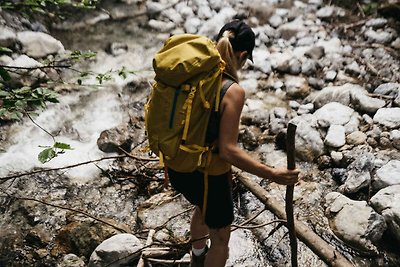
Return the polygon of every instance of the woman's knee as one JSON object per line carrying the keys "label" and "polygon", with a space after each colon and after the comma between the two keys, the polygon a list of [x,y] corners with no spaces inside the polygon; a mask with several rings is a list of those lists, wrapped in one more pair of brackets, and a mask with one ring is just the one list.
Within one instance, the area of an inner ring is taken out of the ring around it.
{"label": "woman's knee", "polygon": [[212,247],[214,245],[217,247],[228,247],[228,245],[230,237],[230,225],[228,226],[223,228],[217,229],[210,229],[209,233]]}

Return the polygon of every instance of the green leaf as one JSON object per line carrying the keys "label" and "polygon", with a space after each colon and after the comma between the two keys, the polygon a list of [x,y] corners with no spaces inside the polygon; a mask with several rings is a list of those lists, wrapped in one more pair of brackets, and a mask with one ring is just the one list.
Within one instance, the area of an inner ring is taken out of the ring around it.
{"label": "green leaf", "polygon": [[55,157],[56,157],[57,154],[53,148],[47,148],[40,152],[38,156],[38,160],[43,164],[49,161]]}
{"label": "green leaf", "polygon": [[0,47],[0,54],[9,54],[13,52],[11,49],[4,47]]}
{"label": "green leaf", "polygon": [[11,79],[11,77],[7,71],[2,67],[0,67],[0,74],[1,78],[5,81],[10,81]]}
{"label": "green leaf", "polygon": [[22,113],[18,111],[14,111],[12,112],[11,113],[10,118],[14,120],[21,120],[23,116],[23,113]]}
{"label": "green leaf", "polygon": [[57,142],[53,145],[54,148],[63,149],[61,150],[70,149],[70,150],[73,149],[70,145],[65,143]]}

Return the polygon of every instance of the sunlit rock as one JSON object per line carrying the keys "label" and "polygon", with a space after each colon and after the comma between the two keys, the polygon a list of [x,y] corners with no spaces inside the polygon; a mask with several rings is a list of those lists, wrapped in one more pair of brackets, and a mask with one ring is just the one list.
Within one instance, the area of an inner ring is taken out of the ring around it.
{"label": "sunlit rock", "polygon": [[371,199],[371,204],[377,212],[384,216],[389,230],[394,237],[400,242],[400,185],[394,185],[385,188],[377,192]]}
{"label": "sunlit rock", "polygon": [[319,125],[322,127],[328,127],[335,124],[338,125],[344,125],[349,122],[354,112],[355,111],[351,108],[337,102],[332,102],[325,105],[314,112],[314,116],[315,116],[317,120]]}
{"label": "sunlit rock", "polygon": [[377,248],[374,244],[380,240],[387,226],[384,217],[376,212],[370,207],[368,205],[366,201],[354,201],[341,194],[336,192],[332,192],[327,194],[325,198],[326,202],[326,214],[329,220],[329,224],[332,230],[335,234],[337,236],[348,244],[361,251],[377,252]]}
{"label": "sunlit rock", "polygon": [[74,254],[66,254],[62,259],[57,265],[57,267],[86,267],[86,265],[83,259],[79,257]]}
{"label": "sunlit rock", "polygon": [[17,33],[17,39],[22,45],[22,49],[23,53],[25,53],[29,56],[35,58],[42,58],[52,54],[56,54],[64,51],[64,47],[62,43],[53,37],[48,34],[42,32],[25,31]]}
{"label": "sunlit rock", "polygon": [[373,183],[373,187],[377,190],[388,186],[400,184],[400,160],[391,160],[386,164],[376,171],[376,175],[375,175]]}
{"label": "sunlit rock", "polygon": [[373,118],[374,122],[375,122],[384,126],[391,129],[399,128],[400,126],[400,108],[380,108],[376,113]]}
{"label": "sunlit rock", "polygon": [[91,255],[89,262],[88,267],[101,267],[105,266],[116,267],[130,263],[134,260],[139,258],[141,254],[141,250],[143,246],[140,240],[135,236],[131,234],[125,233],[121,234],[115,235],[104,241],[99,245]]}
{"label": "sunlit rock", "polygon": [[345,128],[341,125],[332,124],[329,128],[327,134],[325,138],[324,143],[328,146],[336,148],[342,147],[345,143]]}
{"label": "sunlit rock", "polygon": [[371,176],[370,174],[374,167],[374,155],[371,153],[364,153],[355,159],[347,168],[347,178],[344,185],[339,189],[346,194],[356,193],[360,190],[369,186],[371,181]]}
{"label": "sunlit rock", "polygon": [[9,47],[13,45],[16,41],[17,37],[16,33],[11,29],[7,27],[0,26],[0,46],[5,47]]}

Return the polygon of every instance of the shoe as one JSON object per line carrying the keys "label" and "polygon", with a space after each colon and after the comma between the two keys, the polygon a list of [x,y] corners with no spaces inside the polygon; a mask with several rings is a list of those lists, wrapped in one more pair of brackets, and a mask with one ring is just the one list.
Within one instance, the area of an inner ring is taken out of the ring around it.
{"label": "shoe", "polygon": [[205,250],[201,255],[197,256],[192,253],[191,254],[191,258],[190,267],[204,267],[205,256],[206,256],[208,249],[208,245],[207,247],[206,245]]}

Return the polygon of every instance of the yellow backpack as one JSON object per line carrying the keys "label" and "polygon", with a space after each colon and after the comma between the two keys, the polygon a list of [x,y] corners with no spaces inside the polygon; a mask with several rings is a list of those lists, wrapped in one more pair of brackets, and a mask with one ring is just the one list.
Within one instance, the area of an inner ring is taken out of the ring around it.
{"label": "yellow backpack", "polygon": [[169,167],[178,172],[191,172],[208,164],[205,159],[210,149],[209,144],[205,144],[205,140],[208,123],[212,109],[219,110],[222,75],[225,64],[216,48],[215,43],[206,37],[189,34],[179,34],[168,38],[161,49],[155,56],[153,60],[153,67],[156,75],[155,80],[149,100],[145,107],[146,127],[150,149]]}

